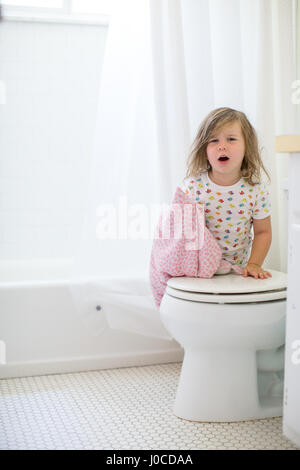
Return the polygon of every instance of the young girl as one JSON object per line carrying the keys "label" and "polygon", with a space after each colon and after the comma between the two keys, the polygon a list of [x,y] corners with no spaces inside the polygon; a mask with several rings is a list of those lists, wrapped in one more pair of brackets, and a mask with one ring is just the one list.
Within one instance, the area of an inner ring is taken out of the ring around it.
{"label": "young girl", "polygon": [[[271,244],[272,235],[271,226],[271,207],[269,193],[265,184],[261,182],[260,175],[261,168],[269,176],[261,160],[256,133],[244,113],[230,108],[218,108],[210,113],[203,121],[196,136],[187,162],[188,166],[187,172],[182,188],[187,195],[197,203],[204,205],[206,225],[217,241],[222,250],[222,258],[243,268],[243,275],[261,279],[269,277],[271,273],[263,269],[262,266]],[[252,225],[255,236],[252,241]]]}

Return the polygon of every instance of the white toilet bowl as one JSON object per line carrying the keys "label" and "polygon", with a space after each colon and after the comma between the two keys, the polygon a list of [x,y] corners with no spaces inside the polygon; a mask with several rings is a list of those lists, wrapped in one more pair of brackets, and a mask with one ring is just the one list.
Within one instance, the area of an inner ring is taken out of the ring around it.
{"label": "white toilet bowl", "polygon": [[[194,421],[229,422],[264,418],[282,415],[283,396],[269,396],[259,390],[259,375],[282,371],[284,356],[276,352],[276,348],[283,350],[282,346],[285,342],[286,288],[286,274],[269,269],[273,278],[259,279],[233,274],[220,275],[209,279],[180,277],[169,280],[160,308],[161,318],[168,331],[183,346],[185,354],[173,412],[179,417]],[[264,350],[267,354],[264,360]]]}

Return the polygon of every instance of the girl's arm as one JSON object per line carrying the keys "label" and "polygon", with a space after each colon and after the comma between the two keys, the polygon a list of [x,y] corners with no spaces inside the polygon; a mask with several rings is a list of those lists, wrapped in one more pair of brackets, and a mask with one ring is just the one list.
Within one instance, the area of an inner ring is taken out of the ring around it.
{"label": "girl's arm", "polygon": [[262,265],[271,245],[272,237],[271,220],[271,216],[264,219],[253,219],[254,236],[251,253],[248,263],[244,271],[244,276],[251,275],[256,278],[265,278],[269,276],[273,276],[269,272],[262,269]]}

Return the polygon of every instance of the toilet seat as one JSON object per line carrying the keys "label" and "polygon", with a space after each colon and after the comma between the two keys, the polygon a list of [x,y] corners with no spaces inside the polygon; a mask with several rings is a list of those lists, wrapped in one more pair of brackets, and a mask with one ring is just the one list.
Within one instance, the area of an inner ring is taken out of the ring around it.
{"label": "toilet seat", "polygon": [[220,303],[224,304],[233,303],[254,303],[281,300],[286,298],[287,274],[267,269],[273,276],[266,279],[256,279],[250,276],[246,277],[235,274],[230,274],[215,276],[209,279],[182,277],[172,278],[168,280],[166,291],[167,294],[180,299],[208,303]]}
{"label": "toilet seat", "polygon": [[238,295],[232,294],[223,295],[221,294],[207,294],[190,292],[174,289],[167,286],[166,293],[172,296],[180,299],[193,301],[207,303],[219,303],[223,304],[238,303],[253,303],[270,301],[286,299],[286,289],[275,291],[265,292],[261,293],[243,294]]}

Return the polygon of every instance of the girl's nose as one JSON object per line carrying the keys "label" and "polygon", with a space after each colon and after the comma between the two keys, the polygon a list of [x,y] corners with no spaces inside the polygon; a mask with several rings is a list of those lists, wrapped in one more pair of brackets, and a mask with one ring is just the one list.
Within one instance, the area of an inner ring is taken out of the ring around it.
{"label": "girl's nose", "polygon": [[225,149],[226,147],[225,143],[219,143],[219,150]]}

